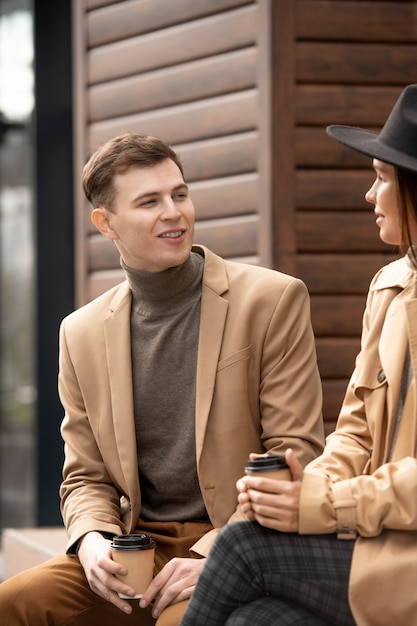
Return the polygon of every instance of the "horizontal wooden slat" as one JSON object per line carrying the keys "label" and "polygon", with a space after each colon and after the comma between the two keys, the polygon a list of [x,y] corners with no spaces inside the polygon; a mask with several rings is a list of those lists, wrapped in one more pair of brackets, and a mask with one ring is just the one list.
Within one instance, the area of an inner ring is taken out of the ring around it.
{"label": "horizontal wooden slat", "polygon": [[91,272],[113,270],[120,268],[120,255],[115,245],[109,240],[98,233],[88,236],[87,243],[88,269]]}
{"label": "horizontal wooden slat", "polygon": [[350,376],[354,368],[356,357],[360,349],[360,338],[355,338],[334,337],[336,338],[316,338],[317,359],[319,370],[322,378],[332,379],[333,378],[346,378]]}
{"label": "horizontal wooden slat", "polygon": [[362,295],[366,294],[372,277],[380,268],[394,258],[394,254],[332,254],[298,254],[296,261],[296,273],[306,284],[311,294],[339,294]]}
{"label": "horizontal wooden slat", "polygon": [[[345,146],[333,139],[329,137],[325,131],[325,126],[315,127],[297,127],[295,133],[295,139],[296,163],[299,168],[335,168],[333,167],[357,169],[361,168],[369,170],[372,164],[371,158]],[[378,129],[367,128],[373,130],[378,133]]]}
{"label": "horizontal wooden slat", "polygon": [[85,0],[85,5],[88,10],[99,9],[108,5],[111,5],[116,3],[117,2],[121,2],[124,0]]}
{"label": "horizontal wooden slat", "polygon": [[317,42],[313,43],[301,42],[296,45],[296,81],[327,83],[340,82],[358,84],[398,84],[403,85],[416,81],[416,69],[414,63],[410,63],[410,59],[417,59],[417,45],[411,45],[363,44],[329,43]]}
{"label": "horizontal wooden slat", "polygon": [[97,297],[109,289],[123,281],[125,277],[122,269],[117,269],[104,271],[90,272],[87,278],[87,301],[90,301]]}
{"label": "horizontal wooden slat", "polygon": [[365,194],[373,183],[375,176],[371,166],[366,170],[298,170],[296,176],[296,206],[300,209],[348,209],[363,210],[370,214],[373,208],[364,198]]}
{"label": "horizontal wooden slat", "polygon": [[366,297],[365,295],[361,296],[337,295],[332,296],[322,295],[311,295],[311,316],[314,332],[317,337],[328,336],[342,336],[346,337],[359,336],[361,332],[361,327]]}
{"label": "horizontal wooden slat", "polygon": [[253,45],[256,41],[256,29],[258,10],[256,6],[250,5],[237,10],[195,21],[152,33],[120,41],[104,46],[92,49],[88,56],[87,71],[89,84],[99,83],[185,62]]}
{"label": "horizontal wooden slat", "polygon": [[296,121],[298,125],[319,125],[324,128],[330,124],[348,124],[367,128],[380,127],[385,123],[387,117],[400,94],[403,87],[341,85],[339,81],[342,77],[339,68],[338,85],[300,85],[296,88],[295,99]]}
{"label": "horizontal wooden slat", "polygon": [[241,257],[251,255],[256,255],[258,248],[258,239],[259,219],[257,215],[250,215],[246,216],[226,218],[213,220],[200,221],[196,222],[194,239],[196,243],[201,244],[206,246],[221,256],[225,258]]}
{"label": "horizontal wooden slat", "polygon": [[389,42],[400,42],[400,43],[417,41],[417,15],[415,2],[357,1],[336,1],[330,2],[328,0],[304,1],[297,0],[295,4],[295,14],[296,36],[299,39],[358,41]]}
{"label": "horizontal wooden slat", "polygon": [[250,213],[255,213],[258,205],[259,198],[258,183],[258,175],[254,173],[192,183],[190,185],[190,192],[196,211],[196,216],[198,220],[226,217],[236,215],[242,215]]}
{"label": "horizontal wooden slat", "polygon": [[258,151],[259,135],[256,131],[239,134],[174,146],[181,159],[184,169],[185,178],[187,182],[198,181],[224,176],[252,173],[258,166]]}
{"label": "horizontal wooden slat", "polygon": [[88,140],[90,154],[100,145],[117,134],[129,131],[155,135],[160,137],[169,144],[177,144],[224,135],[250,131],[255,129],[257,125],[258,105],[258,95],[256,90],[247,91],[184,105],[180,105],[157,110],[94,123],[90,125]]}
{"label": "horizontal wooden slat", "polygon": [[[92,11],[88,14],[87,25],[88,38],[91,48],[102,44],[131,37],[158,29],[162,29],[177,23],[182,23],[222,11],[253,3],[253,0],[195,0],[176,0],[170,3],[169,10],[167,10],[167,0],[131,0],[127,2],[119,2],[110,6],[103,10]],[[101,0],[89,0],[88,7],[92,9],[95,5],[106,4]],[[115,0],[108,0],[109,4]]]}
{"label": "horizontal wooden slat", "polygon": [[300,252],[344,253],[365,252],[377,252],[386,250],[387,246],[379,239],[379,230],[375,223],[375,217],[372,213],[368,214],[359,212],[315,212],[297,211],[296,218],[297,247]]}
{"label": "horizontal wooden slat", "polygon": [[[250,256],[256,256],[257,251],[259,220],[257,215],[242,216],[220,219],[196,221],[194,242],[207,246],[216,253],[226,258]],[[93,234],[88,237],[88,261],[89,270],[93,272],[101,270],[111,270],[118,269],[120,265],[120,256],[115,244],[100,234]]]}
{"label": "horizontal wooden slat", "polygon": [[89,108],[89,117],[92,122],[103,119],[138,113],[146,110],[164,107],[253,88],[256,86],[256,74],[257,50],[253,47],[234,52],[155,71],[124,79],[109,82],[91,87],[88,92]]}

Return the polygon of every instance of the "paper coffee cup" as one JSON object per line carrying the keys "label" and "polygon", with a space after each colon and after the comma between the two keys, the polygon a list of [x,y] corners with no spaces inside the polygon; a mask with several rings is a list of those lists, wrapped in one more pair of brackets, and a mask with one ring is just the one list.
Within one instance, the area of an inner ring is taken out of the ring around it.
{"label": "paper coffee cup", "polygon": [[123,565],[127,569],[127,574],[123,576],[117,576],[117,578],[135,590],[135,596],[132,597],[119,593],[119,597],[127,599],[140,598],[153,579],[155,543],[151,536],[145,534],[115,535],[111,544],[112,555],[114,561]]}
{"label": "paper coffee cup", "polygon": [[284,455],[278,454],[280,455],[269,455],[265,457],[258,457],[254,459],[249,459],[245,468],[245,474],[253,476],[271,478],[279,480],[283,480],[292,481],[292,474],[286,462]]}

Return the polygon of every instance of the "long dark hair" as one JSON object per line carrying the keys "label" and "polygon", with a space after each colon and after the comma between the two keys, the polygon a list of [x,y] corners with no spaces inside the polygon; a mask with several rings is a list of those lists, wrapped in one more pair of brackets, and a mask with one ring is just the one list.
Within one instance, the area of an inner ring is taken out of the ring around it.
{"label": "long dark hair", "polygon": [[400,250],[403,255],[409,251],[413,263],[417,269],[417,251],[416,246],[417,242],[413,242],[411,237],[410,220],[414,220],[417,224],[417,173],[396,167],[397,191],[400,209],[401,227],[401,239]]}

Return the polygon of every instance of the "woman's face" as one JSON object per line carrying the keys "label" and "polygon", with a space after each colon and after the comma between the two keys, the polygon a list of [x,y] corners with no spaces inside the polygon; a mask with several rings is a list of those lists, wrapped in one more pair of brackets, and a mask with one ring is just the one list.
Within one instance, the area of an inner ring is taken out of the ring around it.
{"label": "woman's face", "polygon": [[380,230],[380,236],[381,240],[388,244],[397,245],[401,245],[401,214],[398,196],[395,170],[394,166],[387,164],[374,158],[373,165],[376,174],[376,178],[372,186],[365,195],[365,199],[374,205],[374,212],[376,216],[376,223]]}

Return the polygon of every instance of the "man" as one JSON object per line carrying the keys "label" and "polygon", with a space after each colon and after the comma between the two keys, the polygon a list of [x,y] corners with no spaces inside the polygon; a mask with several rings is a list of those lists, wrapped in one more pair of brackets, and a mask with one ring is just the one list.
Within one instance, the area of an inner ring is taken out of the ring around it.
{"label": "man", "polygon": [[[301,281],[268,269],[225,261],[202,246],[194,246],[194,209],[178,157],[172,149],[157,138],[128,133],[110,140],[93,155],[83,170],[83,189],[93,207],[92,220],[98,230],[116,245],[127,280],[67,317],[61,326],[59,390],[65,414],[61,430],[65,443],[64,477],[61,489],[63,518],[69,534],[68,553],[0,585],[0,605],[7,626],[55,624],[66,625],[148,624],[161,623],[178,623],[219,527],[244,517],[237,506],[236,485],[250,452],[281,452],[290,446],[305,465],[322,451],[321,386],[316,361],[307,290]],[[124,569],[111,558],[109,539],[114,535],[141,531],[151,533],[157,544],[155,563],[157,575],[139,602],[120,598],[118,593],[133,595],[134,591],[119,579]]]}

